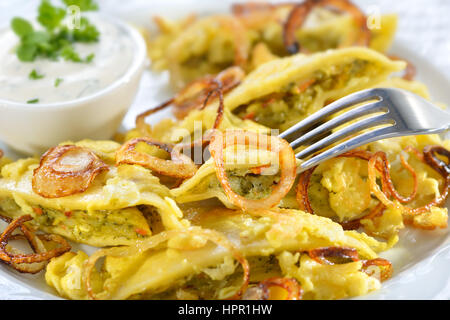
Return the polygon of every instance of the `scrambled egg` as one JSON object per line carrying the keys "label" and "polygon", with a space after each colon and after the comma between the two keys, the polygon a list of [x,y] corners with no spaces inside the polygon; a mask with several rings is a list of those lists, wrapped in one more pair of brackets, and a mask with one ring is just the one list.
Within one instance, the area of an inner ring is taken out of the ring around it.
{"label": "scrambled egg", "polygon": [[188,222],[182,222],[179,209],[169,197],[169,189],[161,184],[158,178],[152,175],[150,171],[138,166],[123,165],[118,167],[114,166],[115,152],[120,145],[111,141],[93,141],[85,140],[75,144],[81,146],[88,147],[110,166],[109,171],[98,176],[88,189],[83,193],[55,199],[44,198],[33,192],[31,185],[33,170],[38,166],[39,160],[35,158],[23,159],[3,166],[1,170],[0,189],[0,210],[8,216],[15,218],[24,214],[30,214],[34,219],[32,224],[46,232],[59,234],[75,241],[101,247],[112,245],[132,244],[137,240],[151,235],[151,230],[147,220],[136,205],[144,205],[155,207],[161,216],[163,224],[169,229],[186,226]]}

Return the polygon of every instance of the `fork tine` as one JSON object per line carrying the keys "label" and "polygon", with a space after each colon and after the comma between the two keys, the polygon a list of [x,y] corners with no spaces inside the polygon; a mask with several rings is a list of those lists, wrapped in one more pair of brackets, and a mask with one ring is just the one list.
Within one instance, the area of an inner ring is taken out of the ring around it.
{"label": "fork tine", "polygon": [[369,103],[351,110],[340,115],[328,121],[308,132],[303,135],[289,144],[294,149],[302,145],[313,142],[318,137],[322,137],[326,133],[349,121],[356,119],[362,116],[384,111],[385,113],[389,110],[383,105],[383,101],[376,101],[378,102]]}
{"label": "fork tine", "polygon": [[357,92],[344,97],[332,103],[321,109],[295,125],[289,128],[278,136],[290,142],[296,139],[309,130],[311,127],[319,122],[324,120],[331,115],[339,111],[349,107],[353,105],[361,103],[365,101],[373,99],[382,100],[382,94],[376,89],[369,89]]}
{"label": "fork tine", "polygon": [[395,124],[393,119],[390,117],[389,112],[378,116],[368,118],[361,120],[342,129],[324,138],[309,146],[295,155],[298,158],[303,158],[313,154],[320,150],[324,149],[334,143],[362,130],[370,128],[379,125],[388,123]]}
{"label": "fork tine", "polygon": [[362,134],[352,138],[337,145],[323,152],[318,154],[307,160],[300,165],[300,172],[304,171],[317,165],[321,162],[327,160],[328,158],[335,157],[345,152],[366,144],[372,142],[383,139],[399,136],[402,135],[395,131],[394,126],[390,126],[376,129]]}

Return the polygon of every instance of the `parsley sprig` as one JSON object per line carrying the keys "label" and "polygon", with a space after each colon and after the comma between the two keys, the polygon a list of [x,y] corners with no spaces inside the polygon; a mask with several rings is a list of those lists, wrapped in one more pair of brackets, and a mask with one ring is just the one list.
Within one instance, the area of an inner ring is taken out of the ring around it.
{"label": "parsley sprig", "polygon": [[44,75],[43,74],[39,74],[36,70],[37,69],[33,69],[30,73],[29,75],[29,79],[36,80],[44,78]]}
{"label": "parsley sprig", "polygon": [[[91,43],[99,41],[99,33],[96,27],[85,17],[81,17],[79,28],[70,28],[63,23],[66,16],[66,8],[56,7],[48,0],[42,0],[38,10],[37,22],[44,28],[40,30],[35,30],[30,22],[22,18],[18,17],[13,18],[11,22],[11,28],[20,39],[16,52],[19,59],[24,62],[32,62],[38,57],[56,60],[60,57],[66,60],[76,62],[90,62],[94,57],[94,53],[83,58],[75,51],[73,44],[77,42],[86,43]],[[62,0],[66,6],[77,5],[81,11],[87,11],[98,10],[98,6],[94,0]]]}

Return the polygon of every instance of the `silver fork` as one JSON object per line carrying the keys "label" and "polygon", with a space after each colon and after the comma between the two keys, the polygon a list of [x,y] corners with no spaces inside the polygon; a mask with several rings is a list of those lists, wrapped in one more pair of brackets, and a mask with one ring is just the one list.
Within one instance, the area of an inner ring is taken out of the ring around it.
{"label": "silver fork", "polygon": [[[293,149],[303,146],[308,146],[296,154],[296,158],[306,160],[301,164],[300,171],[304,171],[326,160],[368,143],[383,139],[401,136],[440,133],[450,129],[450,113],[439,108],[422,98],[410,92],[401,89],[391,88],[376,88],[361,91],[351,94],[330,104],[281,133],[279,137],[288,141]],[[383,113],[362,119],[335,132],[330,131],[352,120],[375,113]],[[320,153],[320,151],[363,130],[371,128],[373,129],[350,138]],[[362,104],[327,121],[329,117],[344,109],[357,105]],[[386,125],[380,128],[373,128],[379,125]]]}

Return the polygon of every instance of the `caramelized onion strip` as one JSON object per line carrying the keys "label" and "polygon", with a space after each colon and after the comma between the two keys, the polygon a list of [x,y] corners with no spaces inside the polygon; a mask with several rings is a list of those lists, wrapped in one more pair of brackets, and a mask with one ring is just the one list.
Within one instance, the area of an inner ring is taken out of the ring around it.
{"label": "caramelized onion strip", "polygon": [[[244,72],[240,67],[234,66],[224,70],[215,76],[208,75],[200,79],[194,81],[185,86],[182,90],[171,99],[166,101],[158,106],[141,113],[136,117],[136,127],[143,136],[151,136],[145,121],[145,119],[149,116],[170,106],[173,106],[173,112],[176,118],[182,119],[188,115],[192,110],[204,108],[206,106],[205,101],[212,102],[220,96],[217,89],[221,88],[222,96],[240,84],[245,76]],[[214,90],[214,94],[210,92]],[[211,97],[207,99],[208,95]]]}
{"label": "caramelized onion strip", "polygon": [[393,272],[393,268],[391,263],[387,260],[382,258],[377,258],[369,260],[360,260],[357,250],[353,248],[345,247],[325,247],[323,248],[319,248],[313,249],[308,251],[308,255],[318,263],[330,265],[334,265],[335,263],[326,258],[331,257],[351,260],[354,262],[358,261],[362,261],[362,269],[360,270],[372,277],[376,272],[370,269],[371,266],[375,266],[379,268],[379,280],[384,281],[388,279],[392,276]]}
{"label": "caramelized onion strip", "polygon": [[350,259],[353,261],[358,261],[359,259],[357,250],[353,248],[345,247],[324,247],[320,248],[313,249],[308,251],[308,255],[314,260],[319,263],[324,264],[333,265],[334,263],[328,259],[326,259],[330,257],[344,259]]}
{"label": "caramelized onion strip", "polygon": [[436,157],[436,153],[446,157],[450,160],[450,152],[442,146],[426,146],[423,151],[423,157],[424,161],[444,178],[444,186],[442,191],[436,198],[426,205],[418,208],[411,208],[401,205],[390,200],[389,197],[394,194],[395,189],[389,187],[389,192],[382,192],[376,182],[377,174],[377,165],[381,165],[383,169],[381,170],[382,177],[382,181],[387,183],[389,186],[390,176],[388,162],[385,153],[381,152],[377,152],[369,161],[369,181],[371,190],[380,201],[387,207],[394,207],[405,213],[412,215],[423,213],[429,211],[432,206],[438,206],[444,203],[448,196],[450,184],[450,173],[449,165]]}
{"label": "caramelized onion strip", "polygon": [[136,118],[136,127],[139,132],[143,135],[145,136],[149,136],[151,134],[149,133],[147,124],[145,123],[145,119],[149,116],[166,108],[172,104],[174,100],[175,99],[171,99],[166,101],[154,108],[145,111],[139,114]]}
{"label": "caramelized onion strip", "polygon": [[295,34],[296,30],[302,26],[314,7],[331,7],[336,9],[339,11],[349,13],[353,18],[359,31],[355,44],[362,46],[368,46],[370,41],[371,35],[366,23],[366,17],[361,10],[349,1],[345,0],[306,0],[301,3],[293,7],[284,25],[283,32],[283,39],[285,48],[289,53],[294,54],[300,51],[305,53],[305,49],[300,46],[296,39]]}
{"label": "caramelized onion strip", "polygon": [[84,192],[87,189],[98,174],[103,171],[109,170],[108,166],[96,156],[93,152],[86,148],[73,145],[63,145],[49,149],[41,158],[39,167],[33,171],[32,186],[34,192],[46,198],[58,198]]}
{"label": "caramelized onion strip", "polygon": [[[162,175],[178,178],[189,178],[193,176],[197,170],[197,168],[192,159],[180,153],[173,153],[173,145],[158,142],[146,137],[136,138],[126,142],[116,153],[116,164],[119,165],[123,164],[138,165],[149,169]],[[171,155],[171,160],[165,160],[149,154],[141,152],[136,149],[138,143],[144,143],[151,146],[155,146],[167,152]]]}
{"label": "caramelized onion strip", "polygon": [[201,138],[194,141],[190,143],[180,143],[175,145],[172,152],[174,154],[178,157],[181,157],[183,150],[191,149],[194,148],[194,155],[197,148],[201,148],[199,153],[203,154],[203,149],[211,140],[212,135],[215,130],[218,129],[223,119],[224,113],[224,106],[222,89],[220,86],[219,88],[212,90],[207,96],[201,109],[204,109],[207,105],[209,99],[217,92],[219,97],[219,106],[217,111],[217,115],[214,122],[212,129],[207,131]]}

